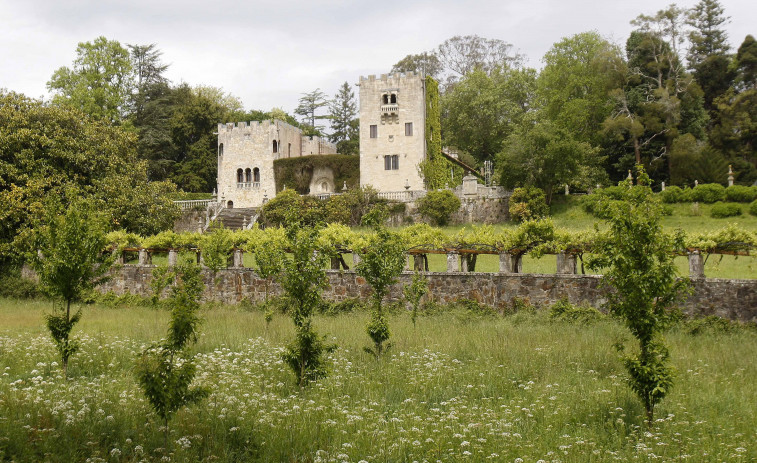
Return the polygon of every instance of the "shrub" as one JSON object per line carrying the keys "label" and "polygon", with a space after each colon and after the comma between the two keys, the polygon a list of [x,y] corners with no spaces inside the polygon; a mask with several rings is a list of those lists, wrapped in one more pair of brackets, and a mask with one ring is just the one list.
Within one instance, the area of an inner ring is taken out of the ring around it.
{"label": "shrub", "polygon": [[726,188],[725,193],[725,199],[731,202],[748,203],[757,199],[757,186],[750,187],[741,185],[733,185]]}
{"label": "shrub", "polygon": [[738,331],[740,327],[739,322],[732,321],[716,316],[708,316],[703,318],[699,318],[691,320],[686,323],[686,331],[691,335],[698,335],[706,333],[732,333]]}
{"label": "shrub", "polygon": [[42,295],[38,284],[30,280],[24,279],[20,275],[10,274],[0,276],[0,297],[16,299],[33,299]]}
{"label": "shrub", "polygon": [[548,215],[549,209],[546,203],[545,195],[544,191],[539,188],[533,187],[526,187],[522,188],[516,188],[513,192],[509,200],[509,211],[511,219],[520,222],[531,219],[539,218]]}
{"label": "shrub", "polygon": [[726,188],[722,185],[714,183],[708,184],[700,184],[691,190],[690,200],[709,204],[725,200]]}
{"label": "shrub", "polygon": [[681,188],[677,186],[670,186],[660,193],[660,197],[663,202],[669,204],[676,203],[685,202],[687,198],[685,197],[687,196]]}
{"label": "shrub", "polygon": [[754,200],[749,206],[749,213],[752,215],[757,216],[757,200]]}
{"label": "shrub", "polygon": [[426,196],[418,200],[417,205],[418,212],[436,225],[443,226],[448,225],[451,215],[459,209],[461,204],[459,199],[449,190],[435,190],[428,192]]}
{"label": "shrub", "polygon": [[567,299],[563,298],[551,306],[549,315],[551,319],[565,321],[569,323],[588,324],[605,317],[600,311],[593,307],[588,305],[580,306],[575,306],[568,301]]}
{"label": "shrub", "polygon": [[729,217],[738,216],[742,214],[742,209],[740,205],[736,203],[728,203],[718,202],[713,205],[709,215],[714,218],[725,218]]}

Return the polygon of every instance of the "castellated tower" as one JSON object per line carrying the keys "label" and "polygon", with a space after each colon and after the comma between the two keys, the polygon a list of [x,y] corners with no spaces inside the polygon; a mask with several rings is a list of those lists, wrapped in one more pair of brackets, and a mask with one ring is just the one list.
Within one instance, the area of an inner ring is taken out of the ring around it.
{"label": "castellated tower", "polygon": [[425,159],[426,153],[425,130],[425,80],[421,75],[414,73],[397,73],[390,75],[361,77],[359,83],[360,115],[360,186],[371,185],[380,192],[393,192],[409,190],[424,190],[424,183],[417,166]]}
{"label": "castellated tower", "polygon": [[271,121],[218,124],[218,197],[227,208],[250,208],[262,206],[265,199],[272,199],[276,194],[276,187],[273,163],[275,159],[312,155],[337,153],[335,145],[315,137],[305,136],[300,129],[279,120]]}

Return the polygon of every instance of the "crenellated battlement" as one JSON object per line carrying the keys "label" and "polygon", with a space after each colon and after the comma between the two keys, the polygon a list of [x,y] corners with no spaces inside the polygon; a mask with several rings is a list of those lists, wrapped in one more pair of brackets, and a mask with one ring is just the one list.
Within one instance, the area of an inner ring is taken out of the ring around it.
{"label": "crenellated battlement", "polygon": [[390,80],[399,80],[413,78],[418,78],[422,76],[417,72],[413,71],[413,72],[382,74],[377,78],[376,75],[360,76],[358,86],[363,82],[387,82]]}

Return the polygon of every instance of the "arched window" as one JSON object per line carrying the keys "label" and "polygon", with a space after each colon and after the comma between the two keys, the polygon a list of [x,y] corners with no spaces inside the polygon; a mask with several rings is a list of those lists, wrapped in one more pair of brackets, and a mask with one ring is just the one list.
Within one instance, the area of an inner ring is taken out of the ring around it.
{"label": "arched window", "polygon": [[244,180],[243,175],[243,170],[240,168],[241,169],[237,169],[237,183],[243,183]]}
{"label": "arched window", "polygon": [[390,103],[395,104],[397,103],[397,98],[396,94],[392,94],[391,97]]}
{"label": "arched window", "polygon": [[252,181],[251,178],[251,169],[249,168],[248,167],[245,171],[245,182],[248,183]]}
{"label": "arched window", "polygon": [[274,140],[272,144],[273,152],[273,153],[277,153],[278,151],[278,144],[277,140]]}
{"label": "arched window", "polygon": [[388,104],[389,102],[389,96],[386,94],[384,94],[383,97],[383,104]]}
{"label": "arched window", "polygon": [[259,167],[258,169],[257,167],[253,169],[253,182],[258,183],[260,182],[260,174]]}
{"label": "arched window", "polygon": [[233,201],[229,200],[227,204],[227,208],[229,208],[229,209],[233,208]]}
{"label": "arched window", "polygon": [[218,153],[219,157],[222,157],[223,155],[223,151],[224,147],[222,142],[219,146]]}

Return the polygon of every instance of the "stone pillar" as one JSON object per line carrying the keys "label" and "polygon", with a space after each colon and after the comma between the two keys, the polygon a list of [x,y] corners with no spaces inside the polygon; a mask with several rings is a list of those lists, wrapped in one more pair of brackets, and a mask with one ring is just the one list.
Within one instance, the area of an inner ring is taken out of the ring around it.
{"label": "stone pillar", "polygon": [[455,252],[448,252],[447,255],[447,272],[460,272],[460,255]]}
{"label": "stone pillar", "polygon": [[569,185],[567,184],[566,183],[564,188],[565,190],[565,195],[568,196],[570,195]]}
{"label": "stone pillar", "polygon": [[150,265],[151,263],[151,256],[147,249],[139,249],[138,254],[139,258],[138,263],[138,265],[143,266]]}
{"label": "stone pillar", "polygon": [[203,219],[199,217],[198,221],[198,225],[197,232],[201,234],[203,233],[204,223]]}
{"label": "stone pillar", "polygon": [[522,273],[522,259],[520,255],[516,256],[509,253],[499,253],[499,273]]}
{"label": "stone pillar", "polygon": [[424,255],[422,254],[417,254],[413,255],[413,270],[421,272],[425,271],[424,264]]}
{"label": "stone pillar", "polygon": [[178,262],[178,251],[174,249],[169,249],[168,254],[168,266],[175,266]]}
{"label": "stone pillar", "polygon": [[665,191],[666,185],[664,181],[661,184],[661,191]]}
{"label": "stone pillar", "polygon": [[353,260],[353,269],[359,262],[360,264],[361,259],[359,254],[353,252],[352,254]]}
{"label": "stone pillar", "polygon": [[412,267],[410,263],[410,259],[408,254],[404,254],[404,264],[403,271],[411,271],[412,269]]}
{"label": "stone pillar", "polygon": [[459,271],[467,273],[469,271],[468,267],[469,259],[468,261],[468,256],[467,254],[465,255],[461,255],[460,258],[460,264],[461,270]]}
{"label": "stone pillar", "polygon": [[233,252],[233,267],[236,268],[242,268],[244,267],[243,258],[243,251],[240,249],[234,249]]}
{"label": "stone pillar", "polygon": [[704,278],[704,263],[701,255],[699,251],[695,250],[688,254],[689,270],[691,278]]}
{"label": "stone pillar", "polygon": [[729,187],[734,185],[734,174],[732,170],[732,166],[730,165],[729,164],[728,181],[728,185]]}
{"label": "stone pillar", "polygon": [[333,270],[339,270],[340,268],[340,262],[338,257],[331,257],[330,260],[330,269]]}
{"label": "stone pillar", "polygon": [[[114,260],[114,264],[117,265],[123,265],[124,263],[124,257],[123,252],[119,252],[118,249],[114,249],[113,252]],[[38,251],[38,256],[39,254],[41,258],[41,251]]]}
{"label": "stone pillar", "polygon": [[694,187],[697,187],[698,185],[698,180],[695,180],[694,183]]}
{"label": "stone pillar", "polygon": [[576,256],[572,254],[562,252],[557,255],[557,274],[577,274],[577,263]]}

